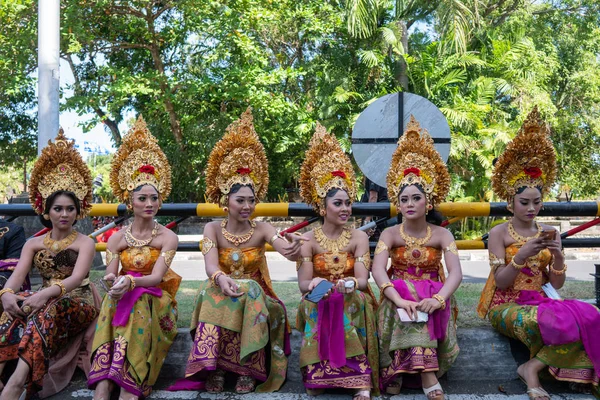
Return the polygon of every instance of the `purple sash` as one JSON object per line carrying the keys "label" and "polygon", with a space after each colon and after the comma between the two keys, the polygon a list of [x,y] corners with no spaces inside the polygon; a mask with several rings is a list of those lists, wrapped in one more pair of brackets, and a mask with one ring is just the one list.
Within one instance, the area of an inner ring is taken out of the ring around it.
{"label": "purple sash", "polygon": [[344,296],[336,291],[332,292],[327,299],[322,299],[318,304],[318,323],[317,327],[318,337],[318,348],[319,356],[322,361],[328,360],[333,368],[340,368],[346,364],[345,340],[344,323]]}
{"label": "purple sash", "polygon": [[561,345],[581,340],[586,353],[592,362],[596,374],[600,377],[600,343],[593,338],[600,330],[600,313],[596,307],[587,303],[576,300],[555,300],[543,297],[538,291],[522,290],[516,302],[521,305],[527,305],[538,306],[538,313],[537,318],[544,345]]}
{"label": "purple sash", "polygon": [[[431,340],[444,340],[446,337],[446,331],[448,322],[450,318],[450,302],[448,302],[445,310],[439,309],[430,314],[427,324]],[[418,280],[420,281],[411,280],[410,282],[412,283],[420,299],[430,298],[439,292],[443,286],[443,283],[426,280]],[[417,301],[412,295],[405,281],[400,279],[393,281],[394,287],[403,299],[416,302]]]}
{"label": "purple sash", "polygon": [[[118,302],[113,319],[112,326],[126,326],[135,303],[142,295],[146,293],[156,297],[162,297],[162,289],[155,287],[135,287],[132,291],[126,292]],[[129,272],[129,275],[136,277],[144,276],[140,273],[136,272]]]}

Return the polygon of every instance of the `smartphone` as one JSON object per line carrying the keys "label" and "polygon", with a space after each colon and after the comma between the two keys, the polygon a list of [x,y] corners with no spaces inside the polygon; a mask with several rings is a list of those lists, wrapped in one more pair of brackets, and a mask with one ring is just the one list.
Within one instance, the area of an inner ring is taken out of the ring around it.
{"label": "smartphone", "polygon": [[324,280],[318,284],[306,295],[305,299],[314,303],[318,303],[323,297],[334,285],[334,284],[328,281]]}
{"label": "smartphone", "polygon": [[402,308],[398,308],[397,311],[401,321],[404,322],[428,322],[429,314],[424,312],[418,311],[417,312],[417,319],[415,320],[410,318],[406,310]]}
{"label": "smartphone", "polygon": [[111,289],[114,281],[105,279],[100,279],[99,282],[103,289],[107,292],[109,292]]}
{"label": "smartphone", "polygon": [[541,235],[542,236],[544,240],[553,241],[555,240],[556,234],[557,231],[555,229],[552,229],[548,230],[542,230]]}

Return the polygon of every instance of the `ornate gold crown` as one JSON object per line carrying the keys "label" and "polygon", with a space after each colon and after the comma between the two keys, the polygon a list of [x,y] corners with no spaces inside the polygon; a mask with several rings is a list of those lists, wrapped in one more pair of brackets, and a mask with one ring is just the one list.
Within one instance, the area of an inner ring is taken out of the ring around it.
{"label": "ornate gold crown", "polygon": [[317,123],[316,130],[309,144],[305,159],[301,167],[299,183],[301,196],[306,203],[311,205],[318,212],[325,208],[325,198],[330,189],[337,188],[346,191],[351,201],[354,201],[356,194],[355,174],[349,157],[345,154],[335,136],[329,134],[321,124]]}
{"label": "ornate gold crown", "polygon": [[515,137],[507,146],[505,150],[496,163],[492,179],[492,189],[502,199],[510,200],[520,187],[535,187],[540,188],[543,196],[547,194],[554,183],[557,174],[556,155],[554,147],[549,137],[550,131],[548,125],[543,122],[536,106],[529,114]]}
{"label": "ornate gold crown", "polygon": [[423,188],[429,205],[434,206],[445,199],[449,191],[450,179],[446,165],[435,148],[433,140],[425,129],[422,129],[412,114],[403,136],[399,139],[397,148],[393,154],[389,171],[387,175],[387,188],[391,202],[399,207],[398,197],[403,187],[410,185],[417,184]]}
{"label": "ornate gold crown", "polygon": [[148,184],[154,187],[159,193],[162,200],[167,198],[171,190],[171,168],[165,155],[158,144],[156,139],[150,132],[141,114],[134,125],[123,139],[121,144],[111,163],[110,183],[114,194],[124,203],[130,204],[132,191],[138,187]]}
{"label": "ornate gold crown", "polygon": [[29,186],[29,196],[31,204],[37,214],[43,214],[47,198],[53,193],[60,190],[73,192],[80,202],[80,213],[77,218],[84,218],[92,208],[92,180],[90,172],[79,153],[74,147],[74,141],[67,139],[61,127],[53,143],[49,139],[48,146],[44,148],[32,171]]}
{"label": "ornate gold crown", "polygon": [[211,152],[207,163],[206,174],[206,195],[209,200],[222,206],[227,206],[227,197],[233,185],[238,184],[252,186],[257,202],[266,195],[269,180],[268,171],[268,164],[264,148],[257,135],[253,123],[253,118],[250,106],[239,119],[228,126],[224,136],[215,146]]}

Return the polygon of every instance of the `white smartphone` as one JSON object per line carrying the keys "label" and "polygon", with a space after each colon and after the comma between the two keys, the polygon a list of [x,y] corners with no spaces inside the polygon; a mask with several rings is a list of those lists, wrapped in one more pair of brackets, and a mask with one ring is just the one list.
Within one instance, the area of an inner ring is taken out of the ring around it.
{"label": "white smartphone", "polygon": [[429,314],[424,312],[418,311],[417,312],[417,319],[415,320],[410,318],[407,312],[402,308],[398,308],[397,311],[401,321],[404,322],[428,322],[428,320]]}

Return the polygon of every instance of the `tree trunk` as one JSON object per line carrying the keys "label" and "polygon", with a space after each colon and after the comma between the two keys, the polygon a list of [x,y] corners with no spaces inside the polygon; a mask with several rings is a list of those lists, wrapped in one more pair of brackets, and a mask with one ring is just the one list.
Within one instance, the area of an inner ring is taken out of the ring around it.
{"label": "tree trunk", "polygon": [[27,192],[27,161],[28,161],[27,157],[24,157],[23,162],[23,192]]}
{"label": "tree trunk", "polygon": [[[399,85],[404,91],[408,91],[409,87],[408,72],[408,67],[406,62],[403,56],[398,58],[396,65],[396,80]],[[405,54],[408,54],[408,31],[406,21],[402,20],[397,22],[397,26],[401,33],[401,42]]]}

